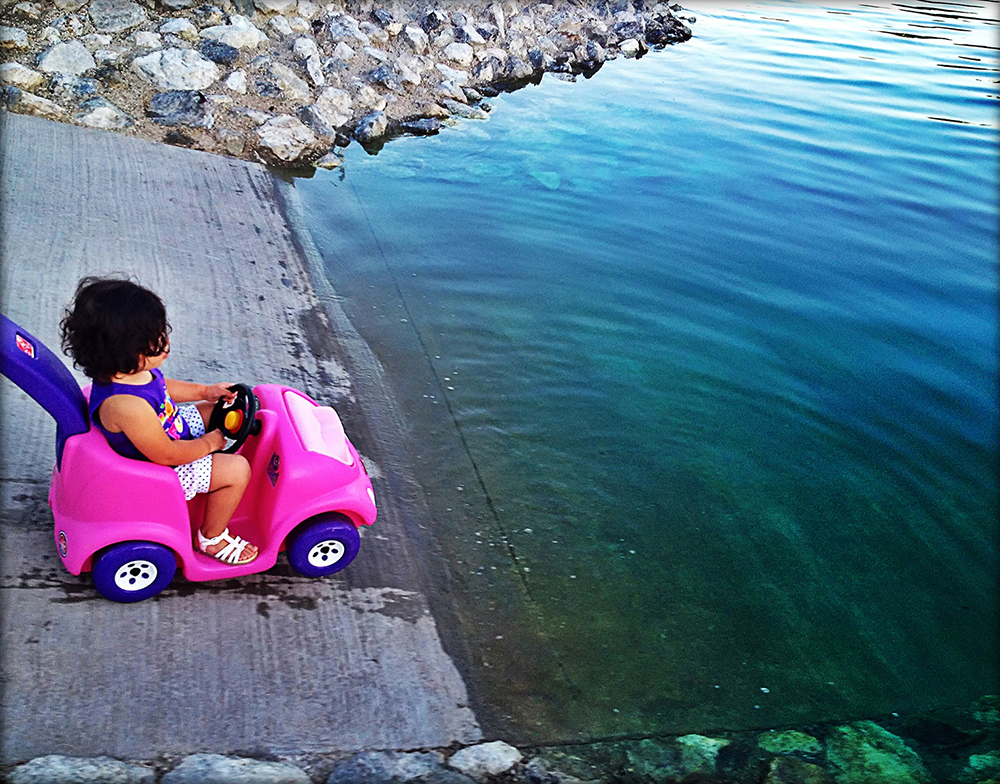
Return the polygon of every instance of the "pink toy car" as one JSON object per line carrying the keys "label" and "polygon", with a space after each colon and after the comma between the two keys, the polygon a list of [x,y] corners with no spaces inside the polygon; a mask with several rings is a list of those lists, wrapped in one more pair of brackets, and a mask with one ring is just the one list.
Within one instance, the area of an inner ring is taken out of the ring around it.
{"label": "pink toy car", "polygon": [[113,451],[99,431],[90,427],[85,396],[64,364],[51,351],[5,316],[0,315],[0,371],[41,404],[57,422],[56,459],[48,498],[54,517],[56,546],[65,567],[74,575],[91,570],[96,589],[109,600],[134,603],[158,594],[170,583],[179,565],[188,580],[201,581],[235,577],[269,570],[284,549],[293,568],[304,576],[321,577],[345,568],[356,557],[360,544],[359,526],[372,524],[377,516],[374,494],[367,472],[332,408],[321,406],[303,393],[282,385],[237,386],[234,404],[217,406],[210,424],[219,426],[229,438],[226,451],[240,451],[250,462],[253,477],[230,523],[230,530],[258,545],[261,554],[248,565],[227,565],[197,551],[192,541],[203,516],[204,494],[187,503],[176,473],[169,467],[122,457]]}

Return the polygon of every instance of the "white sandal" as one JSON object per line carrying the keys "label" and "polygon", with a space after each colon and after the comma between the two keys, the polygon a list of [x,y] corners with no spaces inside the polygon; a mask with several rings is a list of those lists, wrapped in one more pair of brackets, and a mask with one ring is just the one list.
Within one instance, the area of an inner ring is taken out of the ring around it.
{"label": "white sandal", "polygon": [[[250,542],[239,537],[230,535],[228,526],[222,533],[213,538],[206,538],[199,528],[197,532],[199,550],[210,557],[232,565],[242,565],[250,563],[256,558],[259,552],[249,559],[239,560],[241,555]],[[224,541],[228,544],[215,554],[208,554],[205,549]]]}

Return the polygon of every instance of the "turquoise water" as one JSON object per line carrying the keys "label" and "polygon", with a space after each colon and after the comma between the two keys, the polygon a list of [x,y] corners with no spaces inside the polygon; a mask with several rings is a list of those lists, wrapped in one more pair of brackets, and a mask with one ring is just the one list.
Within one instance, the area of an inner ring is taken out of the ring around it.
{"label": "turquoise water", "polygon": [[[411,428],[406,434],[452,575],[474,696],[491,707],[496,725],[534,738],[779,725],[963,704],[997,687],[997,601],[998,3],[967,0],[961,3],[706,3],[692,6],[694,39],[634,61],[619,60],[574,85],[554,78],[494,100],[489,121],[463,121],[431,139],[395,139],[374,157],[350,146],[344,170],[298,181],[312,230],[347,312],[385,365]],[[506,628],[509,603],[524,601],[523,628]]]}

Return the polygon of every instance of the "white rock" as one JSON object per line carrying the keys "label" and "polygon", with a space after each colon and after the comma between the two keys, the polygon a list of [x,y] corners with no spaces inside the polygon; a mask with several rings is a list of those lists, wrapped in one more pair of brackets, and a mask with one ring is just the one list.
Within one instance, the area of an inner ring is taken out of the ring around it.
{"label": "white rock", "polygon": [[472,65],[473,59],[473,49],[469,44],[463,43],[452,43],[444,48],[443,53],[446,58],[466,68]]}
{"label": "white rock", "polygon": [[272,17],[269,23],[269,27],[281,36],[288,36],[293,34],[293,31],[289,23],[284,16],[278,15],[279,16]]}
{"label": "white rock", "polygon": [[424,54],[428,51],[429,41],[428,36],[421,28],[411,25],[407,25],[402,32],[402,38],[416,54]]}
{"label": "white rock", "polygon": [[348,123],[353,115],[353,101],[350,94],[345,90],[332,87],[328,87],[316,99],[315,105],[322,118],[333,128],[338,128]]}
{"label": "white rock", "polygon": [[108,130],[121,129],[131,125],[131,119],[123,112],[104,98],[96,97],[83,102],[74,116],[76,120],[86,126]]}
{"label": "white rock", "polygon": [[360,120],[354,132],[354,137],[363,143],[368,141],[372,141],[380,138],[385,135],[388,127],[388,119],[383,111],[377,110],[367,115]]}
{"label": "white rock", "polygon": [[246,94],[247,90],[247,79],[244,72],[239,70],[234,72],[224,81],[223,86],[230,91],[240,94]]}
{"label": "white rock", "polygon": [[469,80],[470,76],[468,72],[454,69],[442,63],[439,63],[434,67],[443,75],[446,81],[450,81],[459,86],[467,84]]}
{"label": "white rock", "polygon": [[288,99],[298,103],[307,104],[312,102],[311,92],[306,82],[302,79],[289,67],[279,62],[275,61],[268,66],[268,70],[272,78]]}
{"label": "white rock", "polygon": [[199,36],[197,27],[187,19],[183,18],[176,18],[168,21],[159,28],[160,34],[171,34],[188,41],[193,42],[197,41]]}
{"label": "white rock", "polygon": [[0,83],[12,85],[21,89],[31,91],[42,85],[47,80],[45,75],[16,62],[0,63]]}
{"label": "white rock", "polygon": [[192,49],[171,48],[158,51],[136,58],[132,64],[133,70],[142,78],[153,83],[161,88],[171,90],[203,90],[220,79],[220,71],[217,65]]}
{"label": "white rock", "polygon": [[403,55],[395,62],[395,69],[399,74],[402,81],[412,84],[417,85],[421,84],[421,71],[419,66],[413,67],[409,64],[414,60],[419,60],[411,55],[409,56]]}
{"label": "white rock", "polygon": [[23,29],[11,27],[0,26],[0,48],[5,49],[20,49],[27,48],[29,44],[27,33]]}
{"label": "white rock", "polygon": [[363,47],[363,52],[367,55],[378,61],[380,64],[386,62],[389,58],[388,53],[383,50],[370,46]]}
{"label": "white rock", "polygon": [[315,41],[310,38],[298,38],[293,45],[293,51],[302,61],[306,69],[307,74],[314,85],[319,86],[323,86],[326,82],[324,73],[322,67],[321,57]]}
{"label": "white rock", "polygon": [[354,50],[344,42],[338,42],[333,51],[333,56],[342,60],[347,61],[351,60],[355,55]]}
{"label": "white rock", "polygon": [[363,45],[369,45],[371,42],[369,37],[361,31],[359,24],[353,17],[342,13],[330,12],[327,19],[327,34],[331,42],[348,40],[358,41]]}
{"label": "white rock", "polygon": [[319,6],[309,0],[299,0],[297,8],[298,15],[307,20],[312,20],[319,14],[320,10]]}
{"label": "white rock", "polygon": [[64,121],[67,117],[66,111],[57,104],[47,99],[29,92],[21,90],[10,108],[17,113],[28,114],[54,120]]}
{"label": "white rock", "polygon": [[122,53],[116,50],[108,49],[98,49],[94,54],[95,60],[99,66],[112,65],[116,63],[120,60]]}
{"label": "white rock", "polygon": [[160,34],[147,31],[137,31],[134,36],[134,42],[136,47],[140,49],[158,49],[162,47],[162,40]]}
{"label": "white rock", "polygon": [[46,73],[61,73],[69,75],[79,75],[89,70],[96,68],[96,61],[79,40],[72,40],[59,43],[49,49],[40,57],[38,66],[40,70]]}
{"label": "white rock", "polygon": [[265,34],[260,30],[246,17],[233,13],[229,18],[229,24],[213,26],[203,29],[200,33],[201,37],[216,40],[239,49],[253,48],[269,40]]}
{"label": "white rock", "polygon": [[520,751],[514,747],[502,741],[495,741],[465,748],[455,753],[448,761],[448,765],[478,781],[483,782],[490,776],[496,776],[507,771],[523,758]]}
{"label": "white rock", "polygon": [[474,26],[467,24],[460,28],[469,43],[476,44],[485,44],[486,41]]}
{"label": "white rock", "polygon": [[305,37],[301,37],[296,39],[293,43],[292,49],[294,54],[301,59],[304,60],[314,56],[319,56],[319,50],[317,44],[313,39]]}
{"label": "white rock", "polygon": [[315,134],[299,120],[290,115],[280,115],[269,120],[257,129],[258,142],[260,147],[266,149],[272,155],[280,161],[290,162],[300,158],[307,149],[319,141]]}
{"label": "white rock", "polygon": [[621,41],[618,45],[620,52],[627,58],[635,58],[639,53],[641,48],[638,40],[632,38]]}
{"label": "white rock", "polygon": [[260,10],[267,12],[275,12],[281,14],[289,13],[295,10],[297,4],[297,0],[254,0],[254,5]]}
{"label": "white rock", "polygon": [[105,34],[93,33],[83,36],[80,40],[89,51],[93,52],[101,48],[106,48],[111,44],[112,36]]}

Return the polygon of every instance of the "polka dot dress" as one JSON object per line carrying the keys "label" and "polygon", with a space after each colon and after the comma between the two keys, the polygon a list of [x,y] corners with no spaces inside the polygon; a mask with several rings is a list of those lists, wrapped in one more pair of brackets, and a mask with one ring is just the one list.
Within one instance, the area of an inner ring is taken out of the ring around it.
{"label": "polka dot dress", "polygon": [[[207,493],[210,487],[212,464],[212,455],[208,455],[196,461],[175,467],[177,473],[185,493],[186,500],[190,500],[198,493]],[[192,437],[197,438],[205,434],[204,423],[196,406],[190,405],[183,405],[178,408],[180,414],[188,424]]]}

